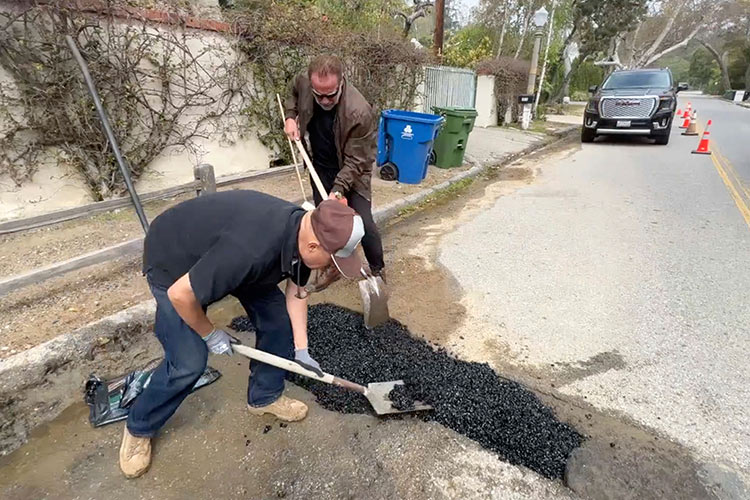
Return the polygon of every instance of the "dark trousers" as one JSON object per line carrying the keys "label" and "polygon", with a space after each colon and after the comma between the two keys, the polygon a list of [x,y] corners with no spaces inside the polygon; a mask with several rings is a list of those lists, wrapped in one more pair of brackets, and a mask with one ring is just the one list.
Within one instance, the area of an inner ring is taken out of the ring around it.
{"label": "dark trousers", "polygon": [[[379,232],[372,215],[372,206],[370,201],[354,191],[351,191],[345,194],[349,206],[356,211],[363,221],[365,232],[362,242],[362,246],[369,265],[373,272],[378,272],[384,268],[384,260],[382,242]],[[329,194],[332,190],[338,171],[333,169],[315,168],[318,174],[324,187]],[[322,199],[317,189],[313,189],[314,198],[316,206],[321,203]],[[311,178],[311,180],[313,188],[315,185]]]}
{"label": "dark trousers", "polygon": [[[205,369],[207,363],[208,351],[204,340],[184,322],[173,307],[165,289],[151,284],[151,290],[157,304],[154,331],[164,350],[164,360],[154,371],[148,385],[133,403],[128,416],[127,427],[132,435],[140,437],[152,437],[176,411]],[[289,359],[293,358],[293,341],[291,325],[286,308],[285,297],[278,287],[274,285],[254,289],[238,298],[256,327],[256,348]],[[280,396],[284,388],[284,370],[251,360],[248,387],[248,403],[253,406],[264,406],[273,402]]]}

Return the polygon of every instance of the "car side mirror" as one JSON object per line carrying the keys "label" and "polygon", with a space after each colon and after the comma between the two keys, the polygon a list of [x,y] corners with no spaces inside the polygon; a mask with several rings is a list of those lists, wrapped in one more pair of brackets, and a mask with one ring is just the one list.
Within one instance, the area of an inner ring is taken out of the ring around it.
{"label": "car side mirror", "polygon": [[594,85],[589,87],[588,91],[592,94],[596,93],[597,89],[598,89],[598,85]]}
{"label": "car side mirror", "polygon": [[688,90],[689,88],[688,84],[679,84],[677,88],[677,92],[684,91]]}

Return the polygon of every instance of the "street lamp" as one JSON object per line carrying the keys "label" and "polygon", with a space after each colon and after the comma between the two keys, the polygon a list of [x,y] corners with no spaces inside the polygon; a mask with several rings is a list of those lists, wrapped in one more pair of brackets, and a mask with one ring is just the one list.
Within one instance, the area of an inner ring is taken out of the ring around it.
{"label": "street lamp", "polygon": [[546,24],[548,19],[548,13],[546,9],[542,6],[540,9],[535,12],[534,17],[534,22],[535,26],[539,29],[543,28]]}
{"label": "street lamp", "polygon": [[[546,25],[548,18],[548,11],[543,6],[534,13],[533,20],[536,30],[534,34],[534,43],[526,93],[528,95],[533,95],[535,90],[536,78],[539,55],[542,33],[542,28]],[[522,119],[522,129],[528,129],[531,119],[531,113],[532,103],[524,104]]]}

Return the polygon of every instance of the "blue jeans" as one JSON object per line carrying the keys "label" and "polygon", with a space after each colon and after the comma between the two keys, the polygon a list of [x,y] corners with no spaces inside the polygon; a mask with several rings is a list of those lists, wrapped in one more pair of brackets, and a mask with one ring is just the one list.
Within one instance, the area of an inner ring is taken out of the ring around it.
{"label": "blue jeans", "polygon": [[[185,323],[173,307],[165,289],[149,283],[157,304],[154,331],[164,350],[164,359],[154,372],[147,387],[134,401],[128,416],[127,427],[132,435],[140,437],[152,437],[175,412],[206,368],[208,349],[202,338]],[[253,289],[238,298],[256,327],[256,348],[289,359],[293,358],[293,338],[284,295],[276,285]],[[283,393],[285,371],[253,360],[250,364],[251,373],[248,383],[248,403],[253,406],[265,406],[276,400]]]}

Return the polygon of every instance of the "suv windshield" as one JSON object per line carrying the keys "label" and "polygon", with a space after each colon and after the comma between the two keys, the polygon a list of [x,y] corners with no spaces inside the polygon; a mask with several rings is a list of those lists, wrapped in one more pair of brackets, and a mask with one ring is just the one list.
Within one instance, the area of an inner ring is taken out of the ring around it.
{"label": "suv windshield", "polygon": [[662,71],[657,72],[615,72],[606,80],[602,87],[604,89],[633,88],[668,88],[672,86],[671,78],[668,72]]}

